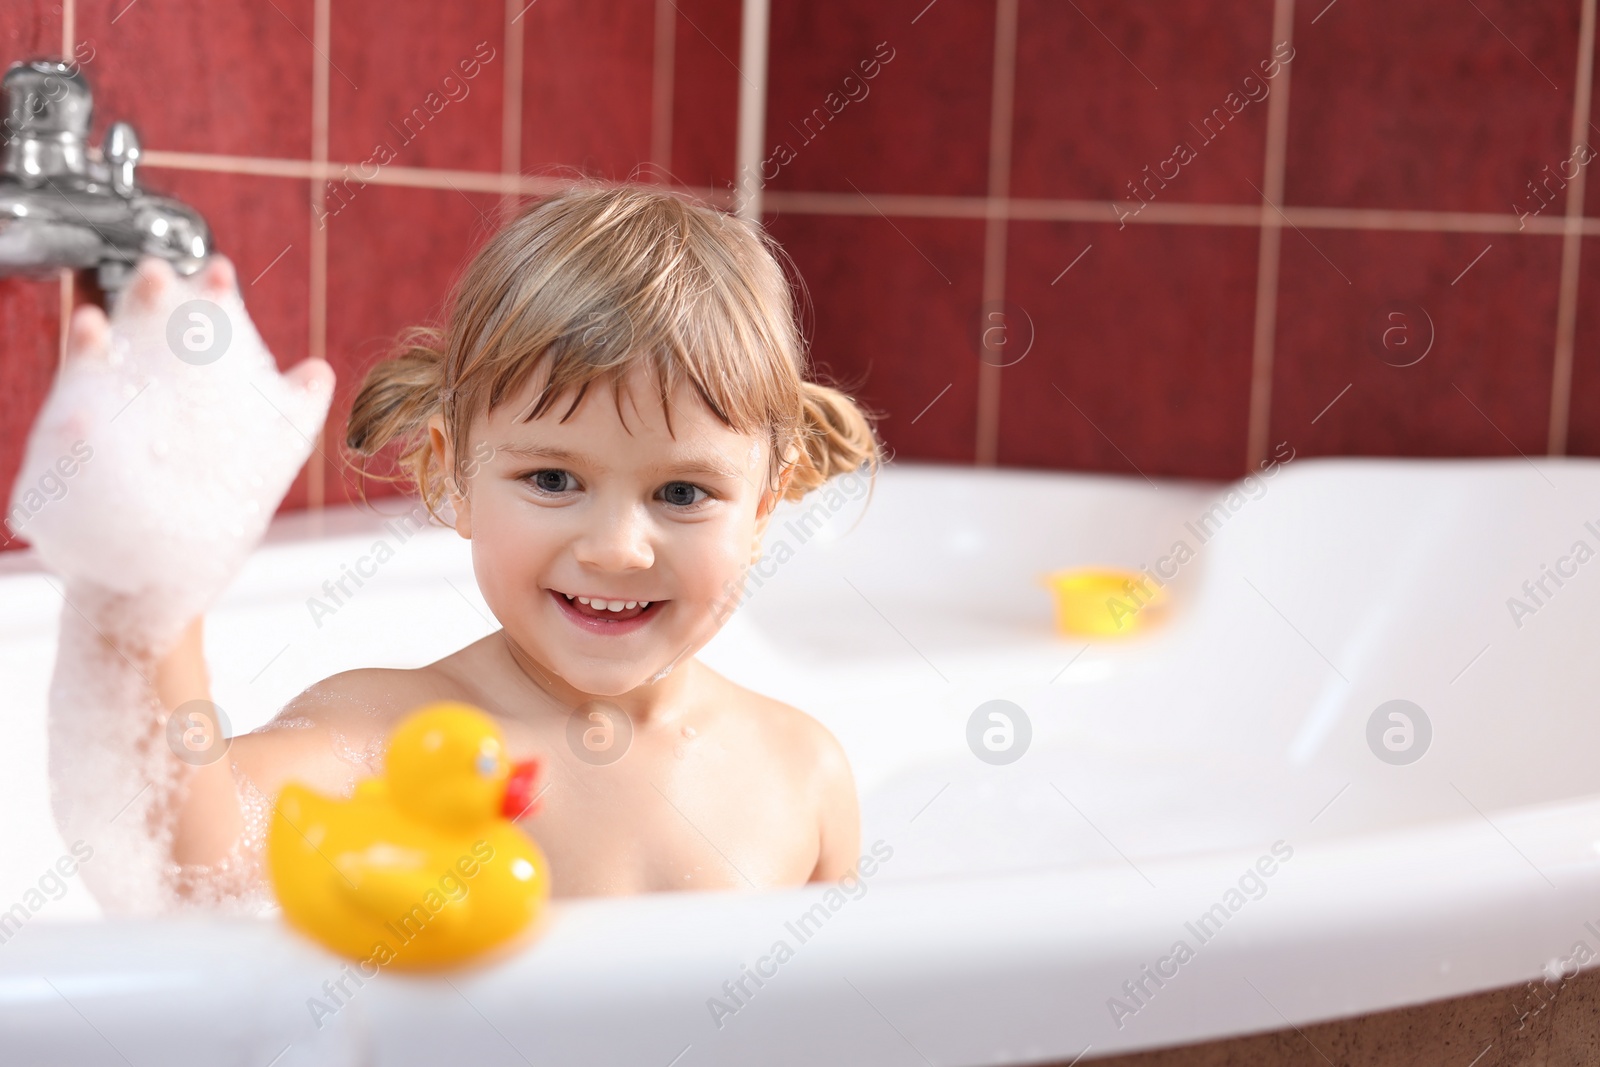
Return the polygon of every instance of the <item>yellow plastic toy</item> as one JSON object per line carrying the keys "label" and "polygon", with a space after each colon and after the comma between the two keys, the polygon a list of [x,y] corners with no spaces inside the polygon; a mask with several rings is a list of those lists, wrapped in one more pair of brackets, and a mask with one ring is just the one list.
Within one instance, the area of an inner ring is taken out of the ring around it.
{"label": "yellow plastic toy", "polygon": [[1165,588],[1143,572],[1106,568],[1076,568],[1043,575],[1040,580],[1054,595],[1056,628],[1067,636],[1098,638],[1130,636],[1148,629],[1163,619],[1169,606]]}
{"label": "yellow plastic toy", "polygon": [[463,961],[511,941],[539,917],[550,895],[550,877],[544,853],[512,820],[536,808],[532,788],[538,762],[508,763],[503,735],[489,716],[467,704],[439,701],[408,716],[391,734],[383,775],[360,781],[351,799],[329,798],[293,782],[282,787],[267,836],[266,850],[271,879],[287,921],[337,953],[377,965],[419,970]]}

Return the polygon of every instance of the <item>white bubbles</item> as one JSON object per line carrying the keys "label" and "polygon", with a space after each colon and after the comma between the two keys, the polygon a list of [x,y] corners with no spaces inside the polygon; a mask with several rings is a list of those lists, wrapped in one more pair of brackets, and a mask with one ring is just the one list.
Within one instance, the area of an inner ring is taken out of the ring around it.
{"label": "white bubbles", "polygon": [[[56,671],[52,680],[49,728],[49,767],[53,788],[53,813],[65,841],[84,840],[94,851],[94,857],[80,868],[85,882],[107,912],[149,914],[170,909],[173,903],[164,873],[170,853],[171,829],[158,817],[188,767],[176,760],[163,743],[149,744],[152,725],[159,728],[165,717],[135,669],[101,641],[93,626],[71,609],[65,609]],[[82,611],[97,612],[93,594],[69,589],[68,596]]]}
{"label": "white bubbles", "polygon": [[[106,324],[80,308],[70,334],[73,346],[30,432],[14,495],[41,485],[64,487],[28,507],[25,538],[63,582],[62,633],[50,692],[49,757],[54,816],[68,842],[83,838],[96,852],[82,868],[85,881],[109,913],[153,914],[200,902],[243,901],[259,888],[259,843],[266,821],[249,785],[237,779],[246,833],[225,857],[206,867],[179,866],[171,856],[177,798],[204,761],[180,758],[200,729],[187,719],[176,733],[177,749],[161,737],[169,718],[148,683],[162,657],[239,571],[310,452],[331,400],[331,378],[323,367],[282,376],[246,313],[235,284],[217,288],[232,273],[219,266],[186,279],[145,263]],[[188,345],[181,359],[168,344],[168,323],[187,301],[179,339]],[[197,301],[211,317],[205,324],[193,319]],[[222,731],[213,758],[225,759]]]}
{"label": "white bubbles", "polygon": [[[46,471],[81,440],[92,453],[68,493],[30,520],[28,538],[54,572],[127,594],[153,597],[186,619],[204,609],[241,566],[306,458],[326,412],[331,390],[298,388],[278,370],[233,288],[222,294],[209,288],[205,271],[190,279],[168,276],[158,285],[139,278],[121,298],[109,321],[109,335],[71,353],[33,427],[20,477]],[[227,321],[227,350],[206,347],[204,364],[175,356],[168,341],[167,324],[178,308],[205,303],[216,322]]]}
{"label": "white bubbles", "polygon": [[356,740],[335,729],[329,729],[329,743],[334,755],[344,763],[373,772],[380,768],[386,749],[386,739],[381,732],[374,732]]}

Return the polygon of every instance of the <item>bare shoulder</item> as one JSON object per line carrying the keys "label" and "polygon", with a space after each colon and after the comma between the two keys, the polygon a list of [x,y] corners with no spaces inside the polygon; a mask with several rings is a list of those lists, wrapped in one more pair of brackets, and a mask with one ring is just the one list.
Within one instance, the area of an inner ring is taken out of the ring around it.
{"label": "bare shoulder", "polygon": [[390,723],[425,703],[442,699],[459,699],[461,695],[453,677],[441,662],[418,668],[363,668],[340,672],[310,686],[283,708],[276,720],[303,719],[314,721],[379,721]]}
{"label": "bare shoulder", "polygon": [[325,792],[346,793],[355,781],[372,773],[391,728],[407,713],[428,701],[461,697],[448,673],[435,664],[415,669],[364,668],[342,672],[311,685],[285,705],[269,723],[257,731],[235,738],[230,750],[235,767],[267,795],[274,795],[284,782],[292,778]]}
{"label": "bare shoulder", "polygon": [[860,813],[853,773],[841,743],[821,722],[795,707],[736,685],[707,669],[718,705],[738,713],[738,718],[760,734],[758,742],[769,751],[813,804],[816,822],[815,855],[809,881],[836,881],[855,869],[860,841]]}
{"label": "bare shoulder", "polygon": [[753,725],[763,740],[792,760],[796,770],[803,771],[820,792],[845,788],[854,794],[854,783],[848,759],[843,748],[831,731],[814,717],[791,705],[738,685],[702,665],[702,669],[713,684],[715,699],[720,706],[737,710],[742,720]]}

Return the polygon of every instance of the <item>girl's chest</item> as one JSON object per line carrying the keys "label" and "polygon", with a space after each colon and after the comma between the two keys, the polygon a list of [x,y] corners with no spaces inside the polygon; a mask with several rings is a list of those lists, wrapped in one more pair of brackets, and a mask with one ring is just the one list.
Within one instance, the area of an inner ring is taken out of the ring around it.
{"label": "girl's chest", "polygon": [[538,810],[518,823],[547,854],[556,896],[612,895],[655,891],[777,887],[805,883],[816,866],[819,846],[818,815],[811,800],[791,784],[790,776],[755,752],[731,751],[714,743],[653,743],[636,739],[618,759],[594,762],[564,743],[507,732],[513,758],[541,758]]}

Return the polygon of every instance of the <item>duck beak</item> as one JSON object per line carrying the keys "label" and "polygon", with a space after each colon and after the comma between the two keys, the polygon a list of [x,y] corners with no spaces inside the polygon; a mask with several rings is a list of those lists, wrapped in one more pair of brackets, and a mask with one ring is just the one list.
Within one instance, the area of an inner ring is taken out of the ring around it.
{"label": "duck beak", "polygon": [[538,813],[534,785],[540,768],[537,759],[512,763],[510,774],[507,779],[501,813],[506,819],[516,820],[524,816]]}

